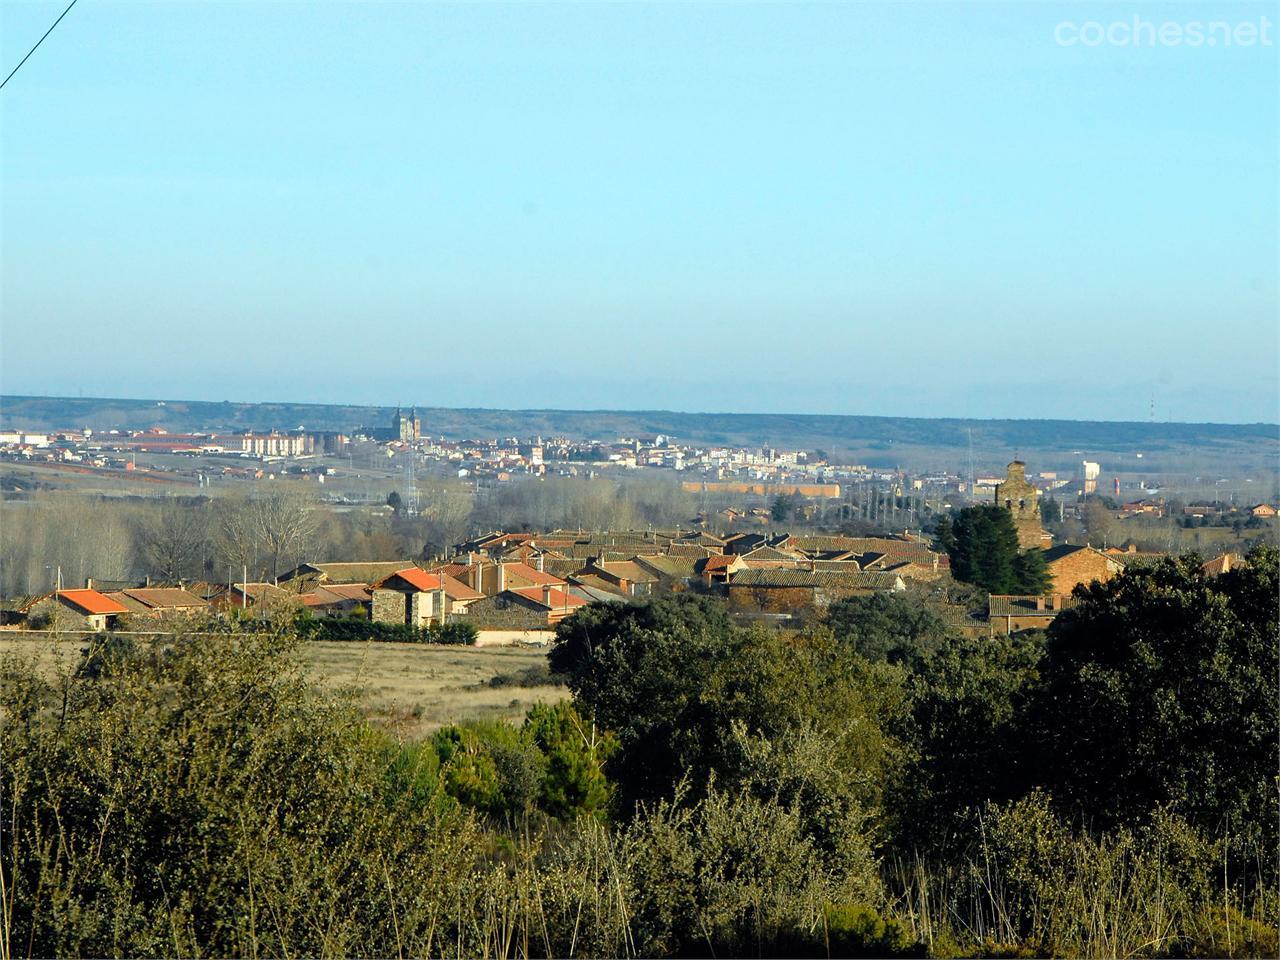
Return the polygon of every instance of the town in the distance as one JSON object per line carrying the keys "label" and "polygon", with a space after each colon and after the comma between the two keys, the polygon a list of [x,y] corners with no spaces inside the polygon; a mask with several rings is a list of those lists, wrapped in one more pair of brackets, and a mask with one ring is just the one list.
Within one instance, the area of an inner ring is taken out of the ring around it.
{"label": "town in the distance", "polygon": [[[164,429],[24,429],[11,424],[0,432],[0,480],[11,530],[28,525],[35,535],[11,539],[0,565],[7,628],[77,630],[144,625],[159,617],[211,613],[368,621],[425,632],[464,624],[469,643],[547,644],[557,623],[584,606],[690,591],[722,596],[736,619],[785,627],[802,626],[842,597],[914,591],[928,598],[955,630],[978,637],[1044,627],[1072,603],[1074,589],[1168,555],[1195,552],[1211,575],[1239,566],[1252,546],[1277,539],[1275,478],[1191,476],[1146,465],[1140,450],[1109,463],[1083,455],[1066,470],[1015,458],[993,471],[989,451],[969,449],[947,468],[868,466],[820,450],[696,443],[661,434],[601,440],[557,436],[457,439],[434,436],[415,408],[397,409],[388,422],[341,431],[168,431]],[[67,526],[71,499],[87,497],[118,543],[106,549],[59,549],[39,523]],[[1000,512],[999,530],[977,529],[981,506]]]}

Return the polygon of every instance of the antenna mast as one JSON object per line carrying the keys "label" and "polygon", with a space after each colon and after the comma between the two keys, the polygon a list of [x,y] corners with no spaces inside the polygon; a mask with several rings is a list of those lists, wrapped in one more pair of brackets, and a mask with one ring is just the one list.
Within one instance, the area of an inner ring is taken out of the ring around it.
{"label": "antenna mast", "polygon": [[969,488],[970,500],[975,499],[975,492],[976,480],[974,464],[973,450],[972,427],[968,428],[968,448]]}

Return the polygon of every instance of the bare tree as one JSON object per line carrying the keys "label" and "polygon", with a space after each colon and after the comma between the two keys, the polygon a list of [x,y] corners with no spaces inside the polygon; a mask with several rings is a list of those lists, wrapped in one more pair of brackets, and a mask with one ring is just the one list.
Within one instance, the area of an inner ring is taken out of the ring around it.
{"label": "bare tree", "polygon": [[207,508],[202,502],[183,502],[175,498],[168,498],[144,515],[138,526],[138,540],[144,564],[150,573],[166,580],[178,580],[189,574],[203,554],[209,532]]}
{"label": "bare tree", "polygon": [[217,502],[214,512],[214,529],[216,554],[219,564],[230,571],[233,579],[243,570],[249,570],[258,576],[258,539],[251,501],[244,497],[236,496],[223,499]]}
{"label": "bare tree", "polygon": [[444,482],[438,485],[420,488],[421,517],[425,523],[428,546],[428,552],[442,554],[459,541],[471,530],[474,501],[471,492],[461,484]]}
{"label": "bare tree", "polygon": [[286,561],[292,564],[300,563],[318,525],[318,519],[313,498],[299,488],[280,487],[252,501],[254,525],[261,542],[269,573],[273,579],[279,576]]}

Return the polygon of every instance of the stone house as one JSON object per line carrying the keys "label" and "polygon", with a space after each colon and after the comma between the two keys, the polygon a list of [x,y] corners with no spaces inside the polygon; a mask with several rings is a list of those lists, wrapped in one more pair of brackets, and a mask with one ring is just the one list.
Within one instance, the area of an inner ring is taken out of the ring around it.
{"label": "stone house", "polygon": [[407,567],[372,584],[370,614],[372,621],[424,628],[434,619],[443,622],[445,614],[445,596],[440,578],[417,567]]}
{"label": "stone house", "polygon": [[1124,571],[1124,564],[1114,555],[1109,555],[1089,546],[1059,545],[1044,551],[1044,556],[1051,580],[1050,593],[1069,595],[1077,585],[1090,583],[1096,581],[1104,582]]}
{"label": "stone house", "polygon": [[129,609],[118,601],[91,588],[59,591],[38,598],[25,606],[21,612],[26,612],[28,624],[37,629],[99,631],[113,628],[119,616],[129,613]]}
{"label": "stone house", "polygon": [[724,549],[726,553],[739,555],[748,553],[766,545],[769,538],[762,534],[750,533],[742,533],[729,538],[724,542]]}
{"label": "stone house", "polygon": [[512,589],[476,601],[469,607],[468,618],[479,630],[517,630],[544,629],[557,623],[588,605],[588,601],[571,594],[568,590],[545,585],[541,587],[531,587]]}
{"label": "stone house", "polygon": [[807,562],[807,558],[798,553],[785,550],[769,545],[764,545],[740,555],[742,562],[749,568],[761,569],[782,568],[797,568]]}
{"label": "stone house", "polygon": [[564,588],[565,581],[556,576],[519,561],[493,561],[469,557],[470,562],[448,564],[448,573],[473,590],[489,597],[495,596],[509,589],[531,587],[551,586],[555,588]]}
{"label": "stone house", "polygon": [[449,573],[443,567],[430,569],[428,572],[439,578],[444,597],[446,615],[457,615],[466,614],[474,603],[484,598],[484,594],[473,589],[464,582]]}

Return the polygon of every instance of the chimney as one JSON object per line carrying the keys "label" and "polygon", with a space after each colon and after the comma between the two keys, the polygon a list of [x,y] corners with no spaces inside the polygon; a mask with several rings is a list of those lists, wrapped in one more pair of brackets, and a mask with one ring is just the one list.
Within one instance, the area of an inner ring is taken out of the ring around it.
{"label": "chimney", "polygon": [[505,591],[505,566],[502,561],[498,561],[497,565],[497,593],[501,593]]}
{"label": "chimney", "polygon": [[545,557],[543,553],[539,553],[537,559],[537,570],[540,572],[545,572]]}
{"label": "chimney", "polygon": [[551,600],[552,588],[550,584],[543,584],[543,604],[549,608],[552,606]]}

